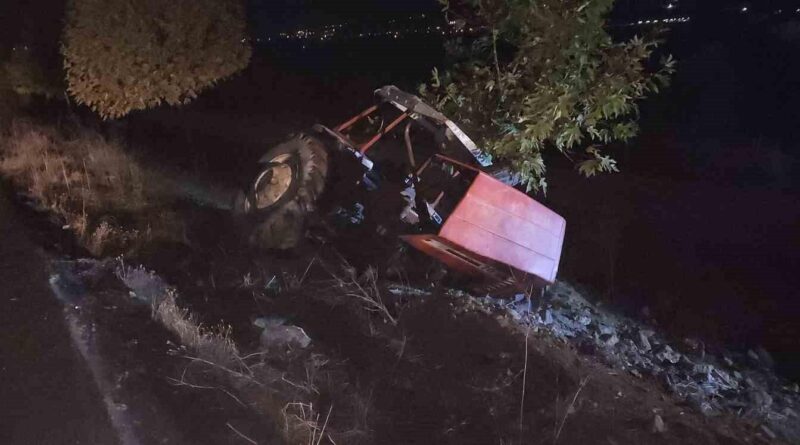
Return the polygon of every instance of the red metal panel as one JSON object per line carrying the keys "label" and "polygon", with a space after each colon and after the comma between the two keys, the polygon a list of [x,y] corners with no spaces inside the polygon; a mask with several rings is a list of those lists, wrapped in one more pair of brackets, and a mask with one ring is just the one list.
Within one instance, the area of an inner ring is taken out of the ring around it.
{"label": "red metal panel", "polygon": [[535,275],[548,282],[554,282],[557,273],[566,223],[562,217],[523,193],[481,172],[470,187],[467,193],[445,223],[440,232],[441,237],[478,255]]}
{"label": "red metal panel", "polygon": [[499,209],[540,226],[554,235],[562,238],[565,226],[565,220],[559,215],[522,192],[501,182],[486,174],[482,173],[475,180],[469,191],[467,196],[475,199],[494,203]]}
{"label": "red metal panel", "polygon": [[437,259],[452,269],[469,275],[476,276],[487,275],[484,269],[486,265],[483,260],[436,235],[424,234],[422,235],[404,235],[400,238],[417,249],[430,256]]}

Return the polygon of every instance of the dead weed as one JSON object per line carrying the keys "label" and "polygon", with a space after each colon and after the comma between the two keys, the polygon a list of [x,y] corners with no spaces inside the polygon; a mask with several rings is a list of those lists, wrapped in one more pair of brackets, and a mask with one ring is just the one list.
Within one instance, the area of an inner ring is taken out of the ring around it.
{"label": "dead weed", "polygon": [[[351,443],[367,436],[366,419],[370,406],[370,401],[358,395],[358,391],[343,390],[337,366],[322,354],[302,350],[285,354],[275,351],[258,351],[243,355],[232,338],[232,329],[228,326],[206,327],[187,309],[179,306],[177,293],[171,289],[151,299],[153,318],[174,334],[185,348],[181,354],[188,362],[181,377],[169,379],[173,384],[194,389],[218,390],[232,398],[238,403],[263,415],[282,431],[286,443],[294,445],[318,445],[324,443],[335,444],[338,437]],[[336,400],[342,404],[343,419],[358,419],[349,429],[333,429],[332,404],[322,413],[315,408],[321,400]]]}
{"label": "dead weed", "polygon": [[386,303],[381,287],[379,283],[377,270],[371,267],[367,269],[359,276],[355,269],[345,262],[341,265],[342,273],[338,273],[328,270],[334,282],[333,290],[338,294],[343,295],[360,306],[366,311],[370,313],[375,313],[381,316],[384,321],[389,323],[393,326],[397,326],[397,318],[393,316]]}
{"label": "dead weed", "polygon": [[10,179],[14,185],[40,206],[58,215],[94,255],[101,255],[110,246],[112,250],[123,251],[138,242],[160,236],[180,239],[178,224],[173,218],[150,218],[155,221],[136,227],[130,227],[116,222],[121,216],[152,213],[153,209],[162,208],[160,214],[172,198],[166,182],[155,172],[147,170],[118,143],[107,139],[97,132],[86,129],[62,132],[55,128],[17,120],[11,125],[8,133],[0,138],[0,173]]}

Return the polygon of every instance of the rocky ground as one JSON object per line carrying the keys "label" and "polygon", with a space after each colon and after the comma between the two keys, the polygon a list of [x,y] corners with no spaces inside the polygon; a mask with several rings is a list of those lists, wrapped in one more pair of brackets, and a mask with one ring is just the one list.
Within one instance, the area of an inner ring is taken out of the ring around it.
{"label": "rocky ground", "polygon": [[639,379],[649,379],[660,383],[668,391],[691,404],[707,417],[727,413],[762,423],[761,429],[765,436],[773,438],[780,436],[791,442],[800,441],[800,424],[797,412],[800,401],[800,389],[797,384],[778,377],[772,372],[773,360],[762,347],[745,353],[722,350],[707,350],[702,341],[690,338],[668,339],[654,326],[622,316],[610,309],[592,304],[585,296],[591,293],[579,291],[564,282],[555,284],[539,303],[537,310],[531,310],[524,299],[510,303],[487,296],[476,300],[482,305],[506,310],[513,319],[536,330],[542,330],[575,346],[580,353],[596,357],[613,368],[622,370]]}

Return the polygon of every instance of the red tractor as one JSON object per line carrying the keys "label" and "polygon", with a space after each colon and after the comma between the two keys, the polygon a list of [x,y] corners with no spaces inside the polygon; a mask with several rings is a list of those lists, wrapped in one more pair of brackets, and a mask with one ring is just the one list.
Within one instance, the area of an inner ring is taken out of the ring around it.
{"label": "red tractor", "polygon": [[247,224],[248,242],[262,248],[292,248],[303,236],[310,215],[335,214],[355,222],[370,221],[381,234],[399,237],[411,246],[440,261],[450,268],[473,277],[489,292],[496,292],[546,286],[556,278],[565,230],[565,219],[507,183],[514,177],[490,171],[491,161],[457,125],[415,96],[390,85],[376,91],[377,104],[333,128],[320,125],[271,149],[260,159],[253,179],[239,192],[233,209]]}

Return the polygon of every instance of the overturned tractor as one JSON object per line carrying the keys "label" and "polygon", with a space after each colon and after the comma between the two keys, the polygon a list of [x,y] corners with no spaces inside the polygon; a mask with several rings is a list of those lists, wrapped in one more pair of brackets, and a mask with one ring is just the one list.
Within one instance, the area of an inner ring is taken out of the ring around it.
{"label": "overturned tractor", "polygon": [[502,292],[544,287],[556,279],[565,231],[565,219],[512,186],[513,176],[491,168],[491,161],[457,125],[418,98],[388,85],[376,91],[378,103],[334,128],[319,125],[269,150],[260,158],[255,176],[238,192],[233,209],[246,224],[248,243],[261,248],[291,249],[300,241],[311,218],[330,211],[334,205],[340,214],[346,208],[352,217],[369,219],[382,234],[399,237],[411,246],[443,263],[450,268],[474,278],[487,291]]}

